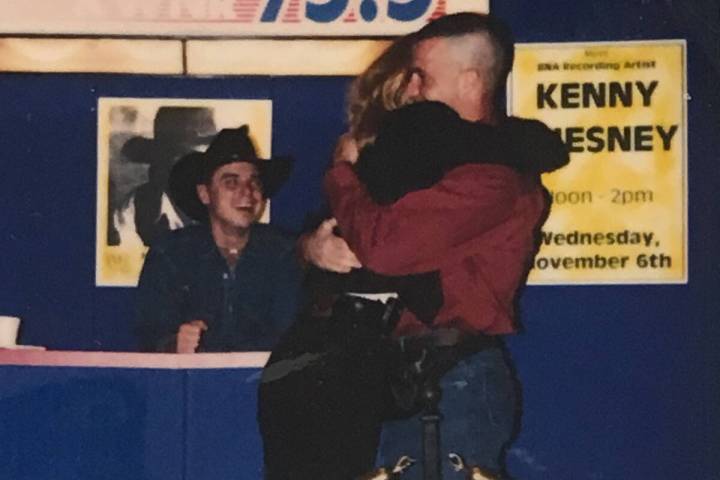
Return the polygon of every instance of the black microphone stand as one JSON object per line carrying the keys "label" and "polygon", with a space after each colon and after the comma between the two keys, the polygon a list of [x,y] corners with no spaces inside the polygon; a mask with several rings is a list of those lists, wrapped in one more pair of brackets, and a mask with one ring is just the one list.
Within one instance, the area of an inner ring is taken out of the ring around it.
{"label": "black microphone stand", "polygon": [[422,396],[425,406],[421,416],[421,420],[423,427],[422,439],[423,451],[423,480],[442,480],[442,476],[440,452],[440,422],[442,417],[438,408],[442,393],[441,389],[438,383],[434,381],[427,381],[423,387]]}

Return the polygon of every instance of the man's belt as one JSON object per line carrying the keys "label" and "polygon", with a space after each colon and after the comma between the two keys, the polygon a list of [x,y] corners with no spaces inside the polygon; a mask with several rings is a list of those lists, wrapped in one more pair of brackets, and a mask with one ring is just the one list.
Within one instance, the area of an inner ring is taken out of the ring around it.
{"label": "man's belt", "polygon": [[433,349],[442,348],[455,348],[459,350],[464,354],[470,354],[486,349],[500,347],[502,343],[498,337],[481,334],[470,334],[455,328],[439,328],[425,334],[399,337],[397,340],[402,351],[408,351],[419,350],[427,348]]}
{"label": "man's belt", "polygon": [[500,338],[479,334],[467,334],[455,328],[440,328],[423,335],[397,337],[397,355],[394,360],[388,364],[388,381],[393,400],[387,411],[388,418],[404,418],[416,414],[426,407],[426,398],[423,393],[429,386],[438,385],[442,376],[466,357],[482,350],[499,347],[501,343]]}

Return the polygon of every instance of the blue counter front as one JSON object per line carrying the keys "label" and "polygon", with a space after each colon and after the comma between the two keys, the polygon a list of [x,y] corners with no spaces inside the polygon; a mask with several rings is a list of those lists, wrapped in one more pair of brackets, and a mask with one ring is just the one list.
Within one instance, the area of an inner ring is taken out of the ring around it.
{"label": "blue counter front", "polygon": [[256,393],[260,370],[268,354],[258,353],[203,354],[192,355],[0,350],[0,478],[17,480],[142,479],[154,480],[187,479],[259,479],[262,475],[262,451],[256,420]]}

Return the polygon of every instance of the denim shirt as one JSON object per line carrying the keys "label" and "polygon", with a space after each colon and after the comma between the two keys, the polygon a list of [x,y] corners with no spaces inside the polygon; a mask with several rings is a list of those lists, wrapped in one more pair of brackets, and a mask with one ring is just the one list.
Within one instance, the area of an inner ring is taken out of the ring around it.
{"label": "denim shirt", "polygon": [[169,232],[155,242],[148,252],[140,277],[137,293],[137,331],[142,351],[174,351],[177,333],[181,324],[194,320],[204,320],[209,329],[203,332],[198,351],[213,352],[270,350],[281,334],[294,321],[300,300],[302,273],[295,251],[295,240],[280,233],[268,225],[257,224],[252,227],[248,242],[241,254],[234,269],[230,268],[217,247],[207,226],[197,225]]}

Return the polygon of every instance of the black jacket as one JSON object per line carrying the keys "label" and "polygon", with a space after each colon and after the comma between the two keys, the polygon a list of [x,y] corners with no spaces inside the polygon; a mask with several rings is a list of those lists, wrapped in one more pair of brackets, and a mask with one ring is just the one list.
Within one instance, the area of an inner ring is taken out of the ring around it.
{"label": "black jacket", "polygon": [[440,102],[419,102],[390,112],[381,126],[375,142],[362,150],[357,165],[357,174],[366,187],[371,197],[379,204],[391,204],[409,192],[430,187],[437,182],[450,170],[458,166],[471,163],[482,163],[508,165],[521,173],[535,175],[555,170],[567,164],[569,160],[568,152],[559,135],[551,130],[543,122],[515,117],[504,117],[497,126],[465,121],[451,108]]}

